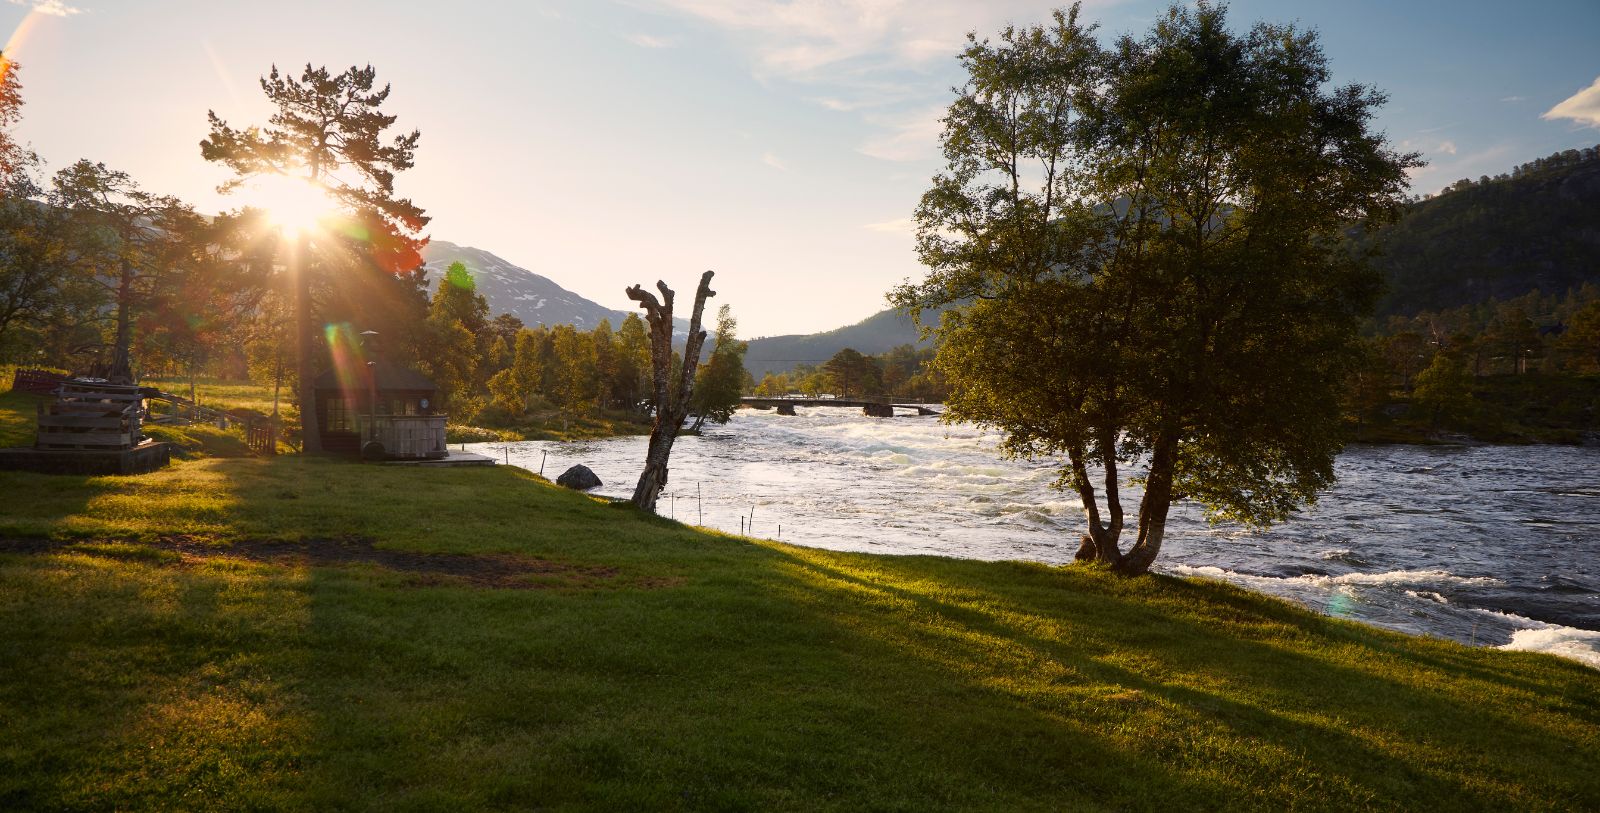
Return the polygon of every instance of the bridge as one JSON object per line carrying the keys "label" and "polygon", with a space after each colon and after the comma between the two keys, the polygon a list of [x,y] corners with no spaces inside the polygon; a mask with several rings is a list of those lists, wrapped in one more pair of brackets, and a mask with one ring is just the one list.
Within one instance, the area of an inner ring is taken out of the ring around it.
{"label": "bridge", "polygon": [[942,413],[917,403],[896,403],[910,399],[898,399],[892,396],[865,396],[861,397],[741,397],[741,405],[757,409],[776,409],[779,415],[795,416],[795,406],[861,408],[867,417],[895,417],[895,408],[912,409],[920,416],[936,416]]}

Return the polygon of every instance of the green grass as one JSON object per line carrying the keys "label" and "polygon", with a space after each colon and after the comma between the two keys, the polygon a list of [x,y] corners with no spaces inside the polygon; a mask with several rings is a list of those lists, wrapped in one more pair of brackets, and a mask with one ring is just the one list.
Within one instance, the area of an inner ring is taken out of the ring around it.
{"label": "green grass", "polygon": [[[255,414],[263,417],[272,415],[272,385],[241,381],[214,379],[198,379],[195,387],[197,400],[202,405],[224,411]],[[154,378],[141,381],[142,385],[154,387],[185,398],[189,398],[189,381],[184,378]],[[294,410],[293,394],[286,385],[280,394],[279,411],[285,422],[292,422],[291,414]]]}
{"label": "green grass", "polygon": [[[501,414],[488,414],[478,417],[482,427],[451,427],[455,434],[450,438],[450,442],[499,439],[560,441],[592,439],[628,435],[648,435],[652,427],[649,420],[634,412],[623,410],[606,410],[575,415],[545,406],[519,416],[512,417]],[[473,436],[466,429],[475,429],[479,433],[504,436],[500,438]]]}
{"label": "green grass", "polygon": [[43,400],[41,396],[10,390],[11,379],[6,377],[3,384],[4,390],[0,392],[0,447],[9,447],[32,446],[36,440],[37,426],[37,405]]}
{"label": "green grass", "polygon": [[[200,458],[134,478],[0,474],[0,539],[58,539],[74,543],[48,553],[0,553],[0,809],[46,808],[1036,810],[1082,809],[1575,810],[1600,808],[1600,672],[1555,657],[1465,647],[1344,622],[1222,584],[1157,577],[1125,579],[1092,568],[834,553],[703,532],[563,490],[516,468],[414,470],[291,458]],[[482,589],[369,564],[329,567],[238,558],[261,540],[368,537],[385,549],[539,560],[551,566],[521,589]],[[225,555],[199,556],[175,543],[217,546]]]}

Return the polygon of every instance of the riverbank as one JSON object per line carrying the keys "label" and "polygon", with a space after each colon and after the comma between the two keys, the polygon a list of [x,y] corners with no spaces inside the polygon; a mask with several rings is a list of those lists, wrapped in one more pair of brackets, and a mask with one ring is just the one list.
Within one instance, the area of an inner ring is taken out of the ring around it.
{"label": "riverbank", "polygon": [[448,425],[447,441],[451,443],[538,441],[573,441],[650,434],[652,424],[636,412],[612,410],[573,415],[554,410],[529,412],[513,419],[485,420],[476,425]]}
{"label": "riverbank", "polygon": [[[483,414],[470,423],[452,421],[447,428],[447,442],[451,444],[481,442],[546,440],[553,441],[585,440],[650,433],[651,425],[636,412],[617,410],[592,411],[580,414],[573,414],[542,406],[518,416]],[[272,385],[217,379],[200,379],[195,382],[194,393],[199,403],[221,410],[259,417],[270,416],[273,404]],[[297,431],[297,413],[291,392],[284,389],[278,406],[286,428],[291,436]],[[191,384],[185,379],[152,379],[143,383],[188,397]]]}
{"label": "riverbank", "polygon": [[516,468],[422,470],[294,459],[202,458],[136,478],[82,478],[0,473],[0,690],[0,807],[456,807],[757,808],[788,809],[1279,808],[1578,809],[1600,806],[1600,782],[1590,768],[1600,742],[1600,673],[1555,657],[1472,648],[1343,622],[1226,585],[1161,577],[1127,580],[1082,567],[826,552],[705,532],[565,491]]}
{"label": "riverbank", "polygon": [[1469,394],[1434,415],[1405,396],[1386,399],[1364,410],[1359,422],[1349,418],[1345,428],[1352,443],[1425,445],[1470,443],[1504,445],[1600,445],[1600,375],[1586,375],[1529,373],[1522,375],[1473,377]]}

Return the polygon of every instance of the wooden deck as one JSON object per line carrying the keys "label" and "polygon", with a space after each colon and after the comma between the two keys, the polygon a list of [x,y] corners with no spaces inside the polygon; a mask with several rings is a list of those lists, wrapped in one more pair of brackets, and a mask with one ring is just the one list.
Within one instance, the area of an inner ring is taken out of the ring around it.
{"label": "wooden deck", "polygon": [[444,457],[428,459],[411,459],[386,461],[383,465],[400,466],[429,467],[496,466],[495,459],[484,455],[456,450],[447,450]]}

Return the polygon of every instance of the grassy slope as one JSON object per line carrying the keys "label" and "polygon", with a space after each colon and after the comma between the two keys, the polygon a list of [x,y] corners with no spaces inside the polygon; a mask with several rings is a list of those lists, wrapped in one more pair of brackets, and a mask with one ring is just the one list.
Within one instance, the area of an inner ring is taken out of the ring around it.
{"label": "grassy slope", "polygon": [[[243,381],[231,381],[216,379],[198,379],[195,387],[198,403],[216,409],[269,416],[272,411],[272,385]],[[155,378],[145,380],[140,383],[186,398],[189,396],[189,381],[183,378]],[[286,386],[280,394],[279,409],[285,420],[291,420],[294,407],[292,393]]]}
{"label": "grassy slope", "polygon": [[1409,638],[1319,616],[1226,586],[1155,578],[1127,581],[1082,568],[838,554],[709,535],[565,493],[514,469],[421,471],[280,459],[192,460],[148,477],[87,479],[0,474],[0,493],[29,495],[0,509],[0,537],[61,535],[100,540],[180,533],[217,541],[359,534],[405,550],[522,554],[618,570],[608,583],[513,591],[416,584],[380,567],[300,568],[221,559],[187,561],[143,548],[0,556],[0,807],[217,805],[410,806],[549,804],[637,807],[1052,808],[1064,806],[1578,808],[1600,804],[1592,763],[1600,742],[1600,674],[1553,658]]}
{"label": "grassy slope", "polygon": [[[1224,585],[1159,578],[1124,580],[1091,569],[833,553],[712,535],[563,491],[514,468],[418,470],[319,461],[243,459],[185,460],[162,472],[127,479],[0,474],[0,538],[56,537],[83,540],[76,548],[48,555],[0,553],[0,807],[211,807],[857,809],[1265,808],[1594,809],[1600,806],[1600,673],[1553,657],[1467,648],[1333,620]],[[523,556],[616,570],[608,580],[537,577],[543,589],[490,591],[371,566],[310,567],[191,556],[105,540],[146,540],[178,534],[223,546],[246,539],[367,536],[392,549]]]}

